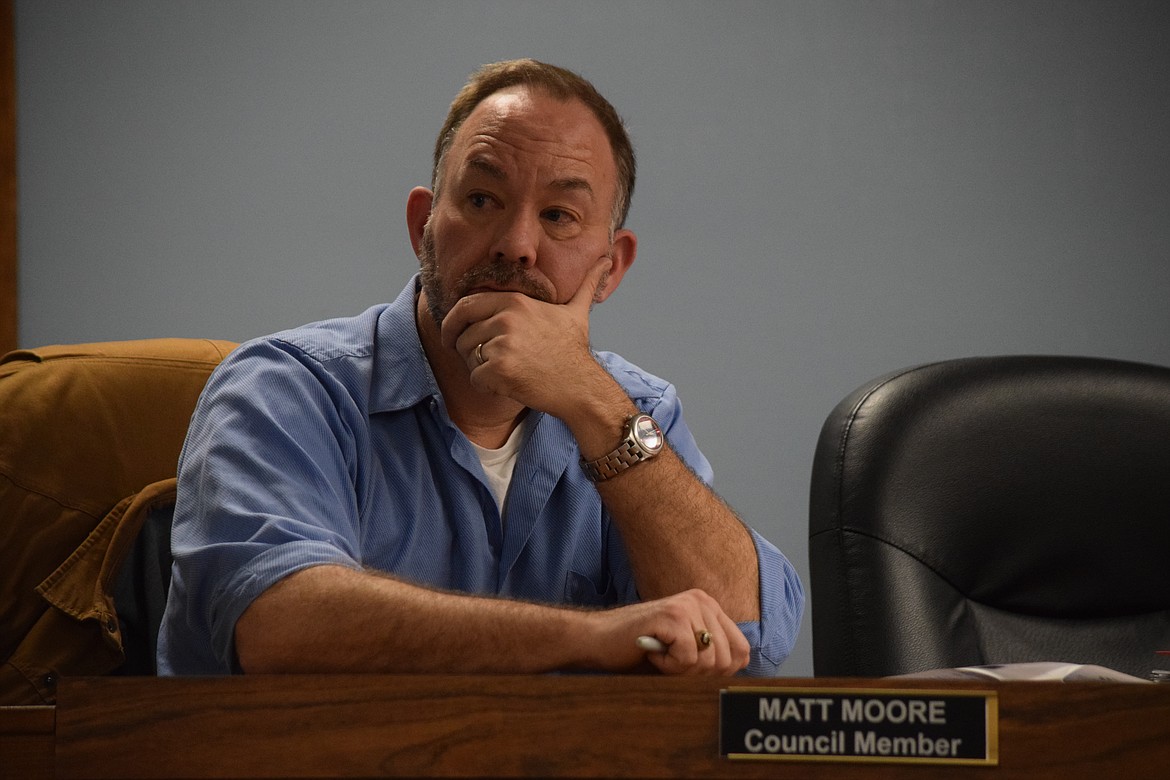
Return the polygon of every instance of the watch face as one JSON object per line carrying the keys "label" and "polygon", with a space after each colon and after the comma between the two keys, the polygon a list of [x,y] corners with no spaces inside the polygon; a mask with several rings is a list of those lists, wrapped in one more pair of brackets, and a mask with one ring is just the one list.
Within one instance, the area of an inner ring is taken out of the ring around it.
{"label": "watch face", "polygon": [[632,431],[641,446],[650,452],[654,453],[660,450],[664,443],[663,433],[654,419],[648,415],[643,414],[635,417],[632,423]]}

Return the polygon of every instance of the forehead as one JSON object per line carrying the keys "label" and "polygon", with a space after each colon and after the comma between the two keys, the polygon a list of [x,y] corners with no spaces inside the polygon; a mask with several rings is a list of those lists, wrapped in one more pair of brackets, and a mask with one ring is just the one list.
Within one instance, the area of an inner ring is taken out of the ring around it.
{"label": "forehead", "polygon": [[492,94],[479,103],[458,130],[452,144],[448,162],[449,172],[465,169],[470,161],[482,161],[501,167],[511,175],[569,175],[587,178],[591,183],[612,185],[616,180],[616,166],[608,137],[600,122],[589,108],[577,98],[561,100],[539,90],[517,87]]}

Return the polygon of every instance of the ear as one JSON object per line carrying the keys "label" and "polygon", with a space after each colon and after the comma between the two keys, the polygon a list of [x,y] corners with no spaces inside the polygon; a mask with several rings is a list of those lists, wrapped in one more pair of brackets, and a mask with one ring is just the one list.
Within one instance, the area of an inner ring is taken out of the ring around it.
{"label": "ear", "polygon": [[626,229],[616,231],[611,248],[610,255],[612,266],[603,279],[603,286],[599,287],[594,297],[594,302],[599,303],[605,301],[618,287],[627,270],[632,266],[636,255],[637,247],[637,238],[633,231]]}
{"label": "ear", "polygon": [[417,257],[419,253],[424,230],[429,219],[434,198],[433,194],[429,189],[422,187],[415,187],[408,195],[406,210],[406,219],[411,243]]}

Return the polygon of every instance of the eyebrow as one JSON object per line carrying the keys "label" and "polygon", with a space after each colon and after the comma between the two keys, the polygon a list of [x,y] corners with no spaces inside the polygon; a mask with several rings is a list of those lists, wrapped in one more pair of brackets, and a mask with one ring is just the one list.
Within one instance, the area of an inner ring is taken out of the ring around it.
{"label": "eyebrow", "polygon": [[485,159],[479,157],[475,157],[467,161],[468,168],[494,179],[502,181],[507,178],[506,174],[503,169]]}
{"label": "eyebrow", "polygon": [[582,191],[592,199],[594,194],[592,186],[586,179],[577,177],[568,177],[560,179],[556,179],[550,185],[555,189],[563,191]]}
{"label": "eyebrow", "polygon": [[[564,191],[582,191],[592,199],[594,195],[593,187],[587,179],[580,177],[566,177],[552,180],[549,186],[553,189]],[[508,178],[506,172],[500,167],[481,157],[473,157],[467,161],[468,168],[495,180],[504,181]]]}

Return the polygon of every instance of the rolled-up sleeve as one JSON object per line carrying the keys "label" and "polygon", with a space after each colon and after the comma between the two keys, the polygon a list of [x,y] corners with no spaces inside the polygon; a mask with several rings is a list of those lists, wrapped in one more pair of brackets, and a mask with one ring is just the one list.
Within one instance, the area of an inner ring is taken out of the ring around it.
{"label": "rolled-up sleeve", "polygon": [[751,530],[759,564],[760,618],[759,622],[746,622],[738,624],[752,648],[751,660],[743,673],[750,676],[769,677],[776,676],[781,665],[792,651],[802,619],[805,597],[801,581],[793,566],[779,550],[755,531]]}
{"label": "rolled-up sleeve", "polygon": [[[160,642],[160,670],[177,673],[214,667],[224,674],[235,670],[234,633],[236,622],[254,599],[278,581],[301,569],[326,564],[360,568],[359,498],[355,490],[354,432],[364,428],[347,418],[360,412],[347,408],[344,392],[331,392],[326,375],[313,369],[312,360],[276,340],[243,345],[213,375],[195,412],[180,462],[179,492],[172,534],[174,559],[172,592]],[[186,659],[193,652],[202,652],[204,657]]]}

